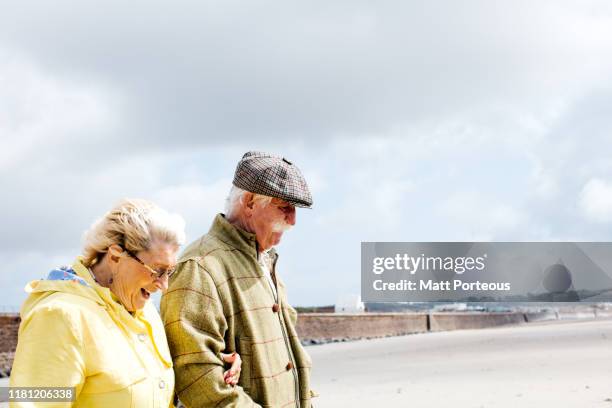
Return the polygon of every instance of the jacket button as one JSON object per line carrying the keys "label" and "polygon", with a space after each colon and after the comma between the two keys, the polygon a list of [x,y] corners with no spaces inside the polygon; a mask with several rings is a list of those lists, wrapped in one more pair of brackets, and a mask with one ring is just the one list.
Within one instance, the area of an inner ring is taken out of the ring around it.
{"label": "jacket button", "polygon": [[165,382],[163,379],[159,381],[159,387],[160,389],[164,389],[165,387]]}
{"label": "jacket button", "polygon": [[274,313],[278,313],[280,309],[280,306],[279,305],[275,303],[272,307],[272,310]]}
{"label": "jacket button", "polygon": [[286,366],[286,370],[288,371],[292,369],[294,367],[292,362],[290,362],[292,361],[288,362]]}
{"label": "jacket button", "polygon": [[137,335],[137,337],[140,342],[144,342],[146,338],[146,335],[143,333],[141,333]]}

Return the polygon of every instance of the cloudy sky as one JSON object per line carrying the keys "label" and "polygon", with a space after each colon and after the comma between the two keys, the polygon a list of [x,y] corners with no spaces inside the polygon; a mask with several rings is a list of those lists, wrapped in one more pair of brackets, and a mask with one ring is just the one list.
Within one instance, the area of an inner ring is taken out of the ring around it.
{"label": "cloudy sky", "polygon": [[146,197],[185,217],[189,240],[206,232],[215,213],[221,211],[237,161],[246,150],[264,150],[284,155],[302,168],[313,191],[314,209],[298,211],[298,223],[280,245],[280,273],[289,287],[290,302],[296,305],[332,304],[341,294],[360,292],[359,250],[361,241],[511,240],[515,241],[612,240],[612,4],[607,1],[367,1],[249,2],[245,1],[99,2],[57,0],[5,2],[0,7],[0,260],[1,307],[17,307],[24,298],[22,288],[27,281],[45,276],[50,267],[69,262],[79,253],[83,231],[121,197]]}

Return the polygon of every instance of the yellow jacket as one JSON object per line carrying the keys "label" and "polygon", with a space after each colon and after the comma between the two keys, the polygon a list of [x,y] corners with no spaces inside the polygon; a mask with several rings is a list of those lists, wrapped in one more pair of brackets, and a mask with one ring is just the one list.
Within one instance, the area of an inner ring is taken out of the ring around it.
{"label": "yellow jacket", "polygon": [[72,266],[78,280],[45,280],[33,281],[26,286],[26,291],[30,293],[22,308],[18,342],[10,380],[11,387],[75,387],[76,397],[74,402],[48,403],[11,403],[11,407],[64,407],[68,406],[116,408],[131,407],[154,407],[165,408],[173,406],[174,374],[163,325],[154,305],[150,302],[141,310],[131,314],[119,303],[109,289],[97,285],[86,268],[78,259]]}

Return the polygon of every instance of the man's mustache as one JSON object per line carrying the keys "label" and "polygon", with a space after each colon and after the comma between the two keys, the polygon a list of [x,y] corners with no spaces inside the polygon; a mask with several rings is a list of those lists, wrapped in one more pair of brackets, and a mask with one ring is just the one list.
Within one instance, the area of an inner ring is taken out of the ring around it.
{"label": "man's mustache", "polygon": [[293,226],[283,221],[276,221],[272,226],[272,231],[277,233],[281,233],[286,231],[292,227]]}

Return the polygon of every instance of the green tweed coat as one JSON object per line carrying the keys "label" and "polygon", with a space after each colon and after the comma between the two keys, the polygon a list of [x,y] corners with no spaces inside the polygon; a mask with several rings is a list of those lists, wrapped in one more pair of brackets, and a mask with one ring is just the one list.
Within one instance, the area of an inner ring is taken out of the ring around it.
{"label": "green tweed coat", "polygon": [[[174,364],[178,397],[188,407],[293,407],[310,408],[311,391],[309,385],[311,360],[299,341],[295,328],[298,313],[287,303],[285,288],[274,272],[278,256],[274,254],[274,264],[271,270],[276,279],[278,298],[277,303],[269,283],[257,261],[256,239],[254,235],[235,227],[220,214],[215,219],[209,233],[190,245],[180,257],[177,272],[171,277],[168,290],[162,297],[161,311]],[[229,353],[236,350],[242,357],[242,370],[238,386],[234,387],[225,384],[223,377],[224,366],[220,357],[221,352]]]}

